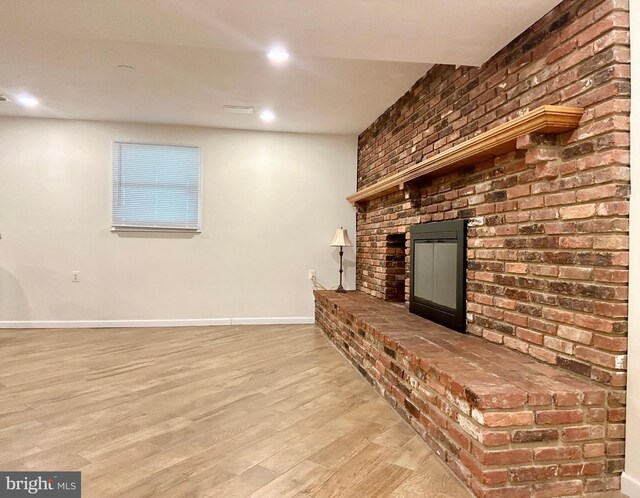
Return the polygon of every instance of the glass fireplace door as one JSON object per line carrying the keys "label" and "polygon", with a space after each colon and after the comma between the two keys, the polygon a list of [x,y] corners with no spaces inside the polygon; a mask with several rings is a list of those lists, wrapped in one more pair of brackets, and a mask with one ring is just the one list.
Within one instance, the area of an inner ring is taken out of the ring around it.
{"label": "glass fireplace door", "polygon": [[458,244],[454,241],[420,241],[415,244],[414,251],[414,297],[451,309],[456,309],[456,298]]}

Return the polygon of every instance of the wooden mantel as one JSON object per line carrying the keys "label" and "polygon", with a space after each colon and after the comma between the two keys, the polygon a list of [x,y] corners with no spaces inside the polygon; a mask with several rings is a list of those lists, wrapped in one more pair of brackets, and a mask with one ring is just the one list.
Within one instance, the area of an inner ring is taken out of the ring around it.
{"label": "wooden mantel", "polygon": [[474,164],[490,158],[515,150],[517,138],[530,133],[562,133],[576,128],[584,112],[583,108],[576,107],[545,105],[538,108],[482,133],[462,143],[387,177],[348,196],[347,200],[353,204],[362,203],[381,196],[404,189],[405,184],[436,172],[440,174],[451,171],[459,167]]}

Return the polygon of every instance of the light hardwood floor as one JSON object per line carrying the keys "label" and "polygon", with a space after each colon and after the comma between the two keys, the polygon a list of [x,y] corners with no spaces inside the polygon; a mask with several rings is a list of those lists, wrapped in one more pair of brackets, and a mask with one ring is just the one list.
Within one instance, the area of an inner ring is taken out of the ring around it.
{"label": "light hardwood floor", "polygon": [[417,435],[395,414],[314,326],[240,326],[197,328],[63,330],[0,330],[0,470],[82,470],[83,497],[340,497],[466,497],[471,496]]}

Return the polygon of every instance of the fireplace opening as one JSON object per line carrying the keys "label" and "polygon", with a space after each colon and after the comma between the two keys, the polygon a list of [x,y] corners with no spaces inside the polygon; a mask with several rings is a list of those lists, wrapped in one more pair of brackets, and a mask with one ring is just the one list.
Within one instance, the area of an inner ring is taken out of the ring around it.
{"label": "fireplace opening", "polygon": [[466,329],[466,220],[451,221],[419,224],[411,227],[410,232],[411,238],[410,291],[409,310],[414,313],[463,333]]}
{"label": "fireplace opening", "polygon": [[386,245],[384,259],[385,283],[383,300],[397,302],[405,302],[405,288],[406,270],[405,266],[406,238],[405,232],[396,234],[388,234],[386,237]]}

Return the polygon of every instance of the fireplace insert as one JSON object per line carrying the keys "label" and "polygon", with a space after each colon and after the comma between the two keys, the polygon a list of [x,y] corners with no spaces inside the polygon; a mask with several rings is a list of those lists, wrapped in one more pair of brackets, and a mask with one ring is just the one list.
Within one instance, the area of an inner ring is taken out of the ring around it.
{"label": "fireplace insert", "polygon": [[465,333],[466,327],[466,220],[455,220],[453,221],[426,223],[413,225],[410,230],[411,241],[410,266],[410,311],[454,330]]}

